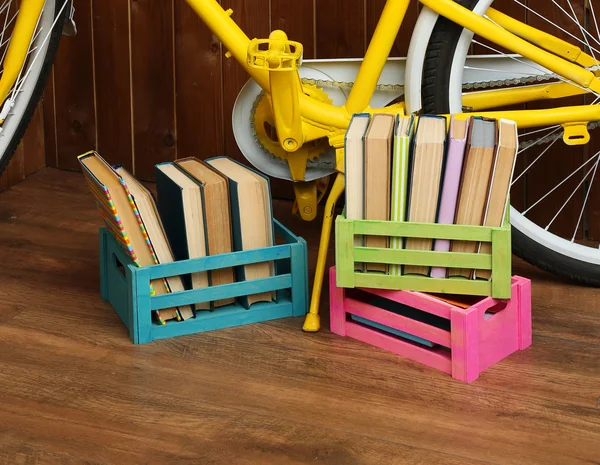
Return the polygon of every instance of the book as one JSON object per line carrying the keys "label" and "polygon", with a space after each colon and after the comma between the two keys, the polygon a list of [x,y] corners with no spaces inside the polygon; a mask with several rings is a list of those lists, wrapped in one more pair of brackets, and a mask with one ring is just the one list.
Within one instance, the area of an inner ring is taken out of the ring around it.
{"label": "book", "polygon": [[[461,178],[469,120],[456,119],[453,115],[451,119],[448,140],[448,146],[442,188],[438,218],[436,223],[443,224],[451,224],[454,222],[460,182]],[[448,252],[450,249],[450,241],[443,239],[436,239],[434,242],[434,250]],[[431,277],[440,278],[445,278],[447,270],[445,267],[432,267],[430,274]]]}
{"label": "book", "polygon": [[[446,128],[447,122],[446,117],[434,115],[424,115],[419,117],[413,143],[409,181],[409,191],[407,213],[407,221],[423,223],[435,223],[437,219],[441,188],[443,176],[446,148]],[[432,250],[434,240],[426,238],[407,238],[405,242],[405,248],[412,250]],[[429,266],[403,265],[403,274],[429,275]]]}
{"label": "book", "polygon": [[[149,190],[122,166],[114,166],[116,172],[121,178],[124,185],[129,191],[134,202],[142,223],[155,255],[158,264],[174,262],[174,257],[161,221],[160,216],[154,198]],[[180,276],[165,277],[165,279],[171,292],[180,292],[185,290],[183,283]],[[194,316],[191,306],[187,305],[177,307],[183,320],[185,320]]]}
{"label": "book", "polygon": [[[495,151],[497,143],[497,120],[480,117],[471,117],[463,165],[463,174],[459,190],[456,215],[454,223],[464,225],[483,225],[484,215]],[[451,241],[451,252],[468,253],[477,253],[478,245],[477,241]],[[473,270],[457,268],[452,268],[448,270],[448,277],[464,277],[469,279],[473,278]]]}
{"label": "book", "polygon": [[[395,115],[380,113],[373,115],[370,122],[365,135],[364,168],[364,220],[379,220],[390,221],[391,155]],[[365,247],[380,248],[389,248],[389,237],[383,236],[365,236],[364,241]],[[388,272],[388,265],[380,263],[368,263],[364,266],[366,271]]]}
{"label": "book", "polygon": [[[134,202],[126,186],[121,182],[121,178],[111,166],[94,150],[77,156],[87,183],[95,199],[98,208],[108,229],[113,235],[136,266],[141,267],[154,265],[158,263],[149,239],[146,234]],[[152,312],[155,319],[159,324],[164,324],[170,319],[182,319],[175,307]],[[169,293],[168,283],[163,279],[151,280],[150,289],[150,295],[160,295]]]}
{"label": "book", "polygon": [[[414,116],[402,116],[398,115],[394,131],[394,136],[392,166],[391,207],[390,220],[396,222],[405,221],[406,217],[406,212],[408,181],[409,161],[411,142],[414,129]],[[394,236],[390,238],[390,247],[393,249],[402,249],[404,246],[404,238]],[[397,276],[402,274],[402,265],[390,264],[389,274]]]}
{"label": "book", "polygon": [[[516,163],[518,147],[518,131],[517,124],[513,121],[503,119],[498,120],[498,144],[493,164],[489,193],[486,204],[484,218],[483,222],[484,226],[497,227],[501,226],[507,210],[510,187],[514,173]],[[476,270],[473,277],[487,279],[491,278],[491,270]],[[492,250],[491,243],[486,242],[479,245],[479,253],[491,254]]]}
{"label": "book", "polygon": [[[207,238],[205,229],[203,200],[200,183],[189,176],[172,162],[166,162],[155,165],[156,186],[158,197],[158,208],[165,231],[176,260],[184,260],[203,257],[207,256]],[[198,289],[210,287],[209,272],[203,271],[181,276],[187,289]],[[212,310],[214,305],[210,302],[198,302],[194,304],[195,310]]]}
{"label": "book", "polygon": [[[273,246],[275,241],[270,188],[269,182],[267,177],[244,165],[227,157],[215,157],[205,161],[229,179],[229,194],[231,206],[231,216],[234,250],[239,251],[251,250]],[[270,261],[243,265],[236,268],[236,281],[242,281],[266,278],[275,275],[274,263]],[[247,310],[256,302],[269,302],[274,300],[275,296],[274,292],[264,292],[241,297],[240,302]]]}
{"label": "book", "polygon": [[412,341],[431,348],[435,346],[431,341],[422,338],[388,326],[353,314],[350,314],[350,318],[358,323],[372,327],[383,332],[392,334],[401,338]]}
{"label": "book", "polygon": [[[211,256],[233,252],[233,246],[228,179],[209,164],[193,157],[177,160],[174,163],[199,182],[204,208],[204,222],[207,240],[207,255]],[[213,270],[209,271],[211,287],[235,282],[234,270],[230,267]],[[234,298],[216,300],[213,306],[218,307],[236,302]]]}
{"label": "book", "polygon": [[430,293],[424,292],[422,293],[436,299],[464,309],[468,308],[474,305],[484,299],[486,297],[471,295],[460,295],[448,294]]}
{"label": "book", "polygon": [[[370,118],[370,114],[366,113],[354,114],[345,133],[344,149],[345,193],[345,211],[347,219],[356,220],[360,220],[364,219],[364,143],[366,130],[369,124]],[[354,245],[359,247],[364,245],[364,238],[359,235],[354,235]],[[355,271],[364,271],[363,264],[355,262]]]}

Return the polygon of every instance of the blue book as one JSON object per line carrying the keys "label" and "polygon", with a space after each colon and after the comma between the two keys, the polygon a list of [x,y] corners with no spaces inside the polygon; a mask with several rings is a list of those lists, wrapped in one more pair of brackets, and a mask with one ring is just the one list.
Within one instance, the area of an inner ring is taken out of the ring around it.
{"label": "blue book", "polygon": [[356,321],[365,325],[370,326],[384,332],[386,332],[411,341],[424,345],[428,347],[432,347],[435,345],[429,341],[419,337],[387,326],[352,314],[351,315],[352,320]]}
{"label": "blue book", "polygon": [[[207,256],[208,246],[205,226],[203,198],[200,183],[196,181],[171,162],[167,162],[155,165],[156,184],[158,201],[158,208],[162,223],[176,261],[203,257]],[[198,289],[210,286],[210,276],[208,272],[204,271],[182,276],[186,289]],[[209,310],[213,308],[211,302],[199,302],[195,304],[195,310]]]}
{"label": "blue book", "polygon": [[[275,245],[275,238],[270,187],[269,179],[264,175],[228,157],[215,157],[205,161],[228,178],[231,208],[231,220],[234,251],[242,251],[268,247]],[[255,263],[236,267],[236,278],[237,282],[265,278],[276,275],[274,263],[270,262]],[[238,298],[239,302],[247,309],[257,302],[269,302],[275,299],[275,292],[262,292]]]}

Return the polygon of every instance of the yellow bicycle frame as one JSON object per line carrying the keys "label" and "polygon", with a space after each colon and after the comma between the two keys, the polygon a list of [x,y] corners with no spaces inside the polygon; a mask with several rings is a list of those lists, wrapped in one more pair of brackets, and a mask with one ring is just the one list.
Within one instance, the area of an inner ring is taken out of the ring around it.
{"label": "yellow bicycle frame", "polygon": [[[558,98],[584,93],[586,88],[600,94],[600,80],[594,73],[583,68],[595,65],[595,60],[579,48],[490,8],[486,14],[492,21],[486,19],[450,0],[418,0],[423,4],[441,15],[487,39],[536,63],[574,83],[580,87],[565,83],[548,85],[543,89],[528,90],[516,89],[469,93],[464,96],[464,105],[476,111],[510,103],[523,103],[539,99]],[[398,106],[392,108],[370,108],[369,104],[379,78],[411,0],[387,0],[375,31],[349,96],[344,106],[337,106],[317,101],[301,93],[299,97],[299,110],[308,136],[305,140],[312,140],[310,134],[316,128],[327,129],[332,133],[346,128],[353,113],[398,111]],[[223,43],[230,53],[267,93],[270,89],[268,71],[254,69],[247,65],[246,56],[250,40],[230,17],[230,11],[225,12],[215,0],[186,0]],[[600,108],[585,105],[543,110],[522,110],[501,112],[501,117],[515,120],[520,127],[526,127],[591,121],[600,119]],[[499,116],[499,112],[477,114]]]}

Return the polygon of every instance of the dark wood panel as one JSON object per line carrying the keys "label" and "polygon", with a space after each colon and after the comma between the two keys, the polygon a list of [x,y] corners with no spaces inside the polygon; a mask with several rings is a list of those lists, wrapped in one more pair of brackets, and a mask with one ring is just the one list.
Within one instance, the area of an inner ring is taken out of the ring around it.
{"label": "dark wood panel", "polygon": [[[583,147],[569,147],[559,139],[527,173],[527,206],[532,205],[568,176],[583,163]],[[580,171],[544,200],[526,215],[537,224],[544,227],[549,223],[580,182],[585,171]],[[574,232],[583,204],[584,192],[580,188],[550,227],[550,231],[554,233],[570,239]],[[576,35],[581,35],[579,28],[569,20],[565,20],[565,15],[557,8],[544,0],[528,0],[528,6],[533,9],[544,12],[544,16],[555,23],[560,23],[563,28]],[[582,96],[545,102],[536,102],[527,105],[529,109],[548,108],[565,105],[581,105],[584,101]],[[549,28],[548,24],[540,18],[532,13],[527,14],[527,22],[535,27],[549,31],[566,40],[571,40],[568,35],[554,28]],[[525,151],[522,155],[527,165],[533,162],[547,145]],[[582,18],[583,0],[571,1],[579,17]],[[583,224],[580,224],[576,237],[582,237]]]}
{"label": "dark wood panel", "polygon": [[[586,189],[591,188],[587,205],[586,217],[587,239],[595,241],[600,241],[600,168],[596,173],[595,177],[586,184]],[[594,128],[590,133],[591,139],[584,149],[584,155],[586,161],[591,157],[598,155],[600,151],[600,128]],[[597,33],[593,17],[590,10],[588,8],[586,21],[587,27],[593,36],[597,38]],[[586,103],[590,104],[595,100],[595,96],[590,95],[586,97]],[[597,49],[599,45],[590,40],[590,44]],[[598,7],[596,6],[594,11],[598,16]],[[596,58],[599,58],[598,53],[595,53]],[[600,17],[596,16],[597,21]],[[592,2],[595,6],[597,4]]]}
{"label": "dark wood panel", "polygon": [[6,183],[6,187],[10,187],[15,185],[22,181],[25,177],[25,162],[23,142],[21,141],[14,153],[9,163],[5,169]]}
{"label": "dark wood panel", "polygon": [[58,167],[56,140],[56,118],[55,109],[54,86],[54,66],[51,71],[42,97],[43,101],[44,136],[45,140],[45,146],[46,166],[53,167]]}
{"label": "dark wood panel", "polygon": [[130,81],[130,34],[128,4],[130,0],[92,0],[96,91],[98,150],[109,163],[122,165],[129,170],[133,169],[131,88]]}
{"label": "dark wood panel", "polygon": [[[396,57],[406,57],[407,55],[411,36],[418,16],[419,6],[419,2],[411,2],[407,11],[404,19],[391,52],[389,56]],[[374,32],[384,7],[386,0],[370,0],[366,2],[366,24],[367,46]]]}
{"label": "dark wood panel", "polygon": [[173,0],[166,1],[146,0],[131,0],[131,21],[132,79],[135,175],[142,180],[154,180],[154,165],[161,162],[176,160],[175,126],[174,64],[173,57],[174,36],[173,32]]}
{"label": "dark wood panel", "polygon": [[23,139],[24,153],[24,173],[26,177],[46,166],[45,157],[45,143],[44,126],[43,103],[42,101],[36,108]]}
{"label": "dark wood panel", "polygon": [[177,123],[177,157],[182,158],[193,156],[203,159],[223,154],[222,63],[222,48],[218,40],[190,7],[185,0],[175,0],[174,21],[175,45],[176,93]]}
{"label": "dark wood panel", "polygon": [[54,67],[55,83],[54,88],[56,112],[56,143],[58,154],[58,164],[62,169],[80,170],[77,156],[83,153],[96,148],[96,127],[94,101],[92,31],[91,16],[91,0],[79,0],[75,3],[76,11],[77,36],[72,37],[62,36]]}
{"label": "dark wood panel", "polygon": [[[586,189],[591,189],[589,195],[587,206],[586,224],[587,228],[587,239],[595,241],[600,241],[600,167],[592,180],[591,176],[585,186]],[[586,161],[595,156],[600,156],[600,128],[595,128],[589,131],[591,137],[590,142],[584,147],[584,156]],[[590,96],[585,98],[587,103],[591,103],[595,97]],[[592,161],[588,166],[596,163]]]}
{"label": "dark wood panel", "polygon": [[302,57],[309,59],[315,57],[315,40],[314,33],[315,21],[314,0],[297,0],[293,1],[285,0],[271,0],[271,29],[282,29],[288,35],[288,39],[302,43],[304,52]]}
{"label": "dark wood panel", "polygon": [[[232,58],[223,58],[223,100],[224,154],[230,157],[249,164],[241,152],[237,144],[233,133],[231,117],[235,101],[240,90],[250,77],[241,66]],[[269,0],[231,0],[227,6],[233,10],[233,18],[249,38],[267,38],[270,31]],[[289,197],[293,196],[291,186],[289,182],[271,178],[271,188],[274,197]]]}
{"label": "dark wood panel", "polygon": [[[316,45],[315,34],[315,4],[314,0],[299,0],[291,2],[287,0],[271,0],[271,29],[283,29],[287,34],[289,39],[302,43],[304,52],[303,57],[307,59],[315,58]],[[271,185],[274,197],[291,199],[294,197],[292,184],[290,182],[276,179],[271,179]]]}
{"label": "dark wood panel", "polygon": [[342,2],[335,0],[317,0],[316,5],[316,28],[317,58],[358,58],[363,57],[366,43],[365,12],[363,0],[349,0]]}
{"label": "dark wood panel", "polygon": [[[469,463],[581,464],[597,462],[600,430],[596,405],[600,380],[596,347],[600,341],[600,323],[597,317],[597,289],[575,286],[515,259],[514,272],[533,279],[533,345],[488,369],[471,385],[455,382],[449,376],[368,345],[329,333],[325,286],[322,331],[309,335],[301,331],[302,318],[291,318],[160,341],[133,347],[117,314],[98,296],[97,227],[103,224],[82,175],[47,168],[0,196],[0,282],[0,396],[11,400],[0,405],[0,460],[9,463],[47,462],[74,463],[224,463],[296,464]],[[275,202],[276,215],[309,243],[309,269],[314,267],[319,228],[287,216],[289,202]]]}
{"label": "dark wood panel", "polygon": [[[244,158],[236,144],[232,129],[231,116],[235,100],[239,91],[250,77],[241,66],[232,58],[223,58],[223,103],[225,138],[225,155],[246,162]],[[270,26],[269,7],[269,0],[234,0],[228,3],[233,12],[233,18],[249,38],[268,38]]]}

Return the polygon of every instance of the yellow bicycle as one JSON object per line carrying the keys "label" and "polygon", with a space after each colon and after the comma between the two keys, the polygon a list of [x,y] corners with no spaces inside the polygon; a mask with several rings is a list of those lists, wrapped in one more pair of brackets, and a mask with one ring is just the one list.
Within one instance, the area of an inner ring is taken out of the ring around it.
{"label": "yellow bicycle", "polygon": [[[387,0],[365,57],[352,60],[302,60],[302,46],[277,29],[264,39],[249,39],[232,18],[233,11],[223,9],[216,0],[186,0],[224,45],[228,57],[234,57],[251,77],[238,96],[232,117],[235,139],[249,162],[268,175],[293,181],[298,214],[307,221],[315,218],[318,200],[325,190],[323,180],[335,176],[325,207],[317,267],[309,312],[304,325],[305,331],[316,331],[320,328],[318,308],[335,205],[344,188],[343,150],[344,134],[352,115],[359,112],[470,114],[516,120],[520,131],[520,166],[511,191],[511,221],[513,228],[513,249],[517,255],[539,267],[586,284],[600,285],[600,254],[597,229],[600,195],[594,188],[600,157],[590,133],[600,122],[600,70],[596,57],[600,57],[600,32],[593,0],[549,0],[537,9],[520,0],[419,0],[422,8],[411,39],[407,58],[389,56],[411,0]],[[70,32],[74,30],[71,0],[21,0],[18,13],[8,0],[0,8],[4,23],[0,51],[4,49],[0,94],[3,104],[0,114],[0,173],[22,135],[42,90],[66,17]],[[564,163],[574,169],[565,177],[558,175],[548,156],[562,149]],[[541,185],[540,180],[552,180],[550,189],[523,200],[523,185]],[[518,17],[500,12],[508,4],[520,11]],[[565,228],[564,216],[572,222]]]}

